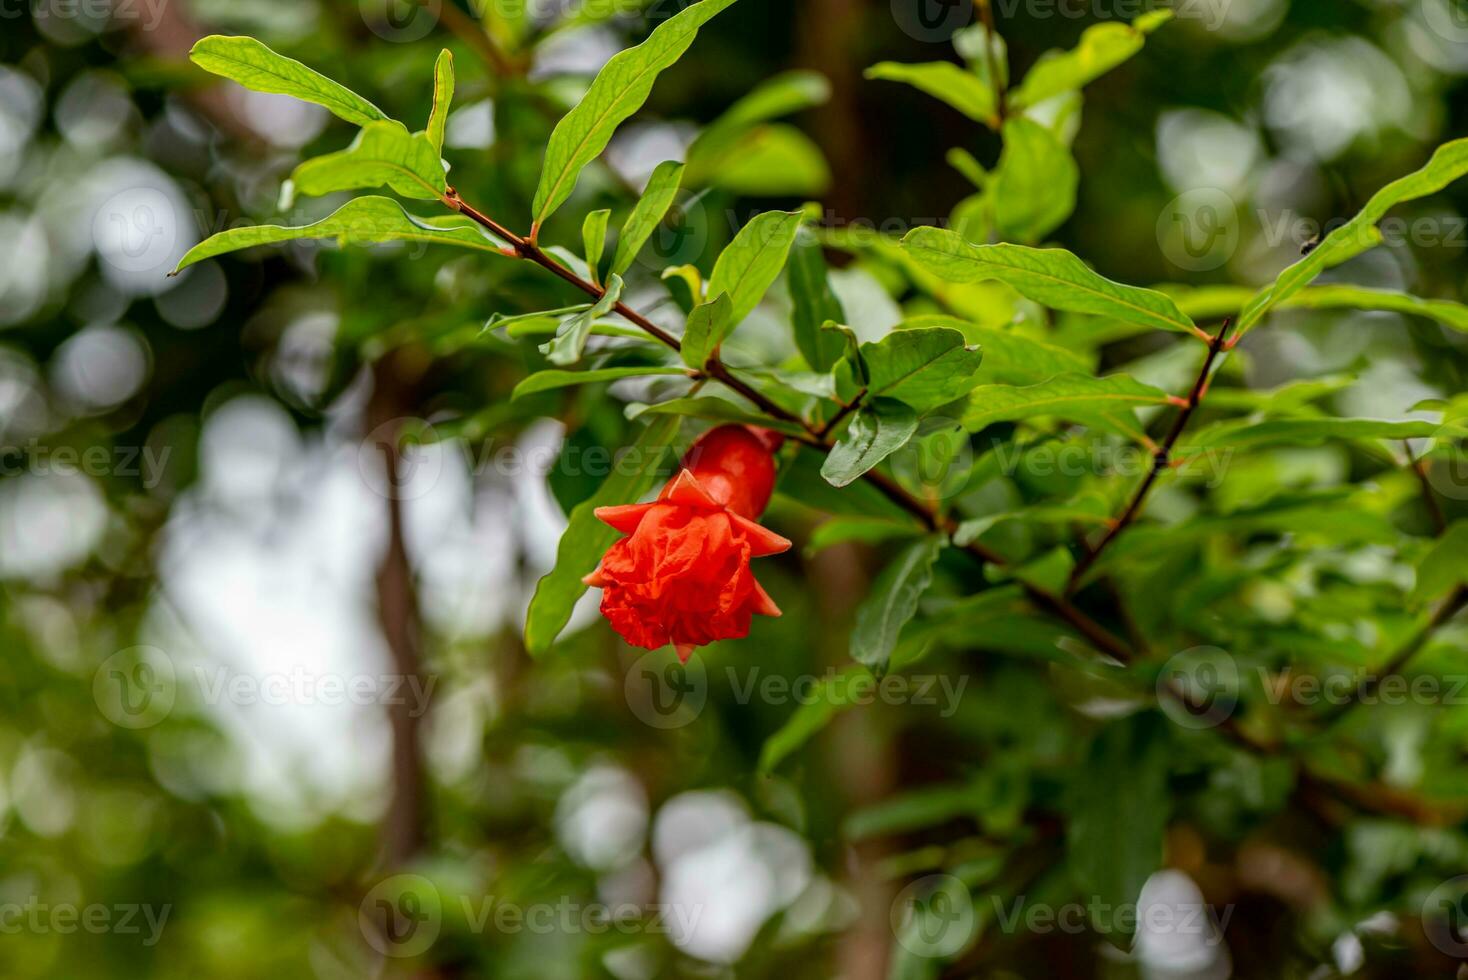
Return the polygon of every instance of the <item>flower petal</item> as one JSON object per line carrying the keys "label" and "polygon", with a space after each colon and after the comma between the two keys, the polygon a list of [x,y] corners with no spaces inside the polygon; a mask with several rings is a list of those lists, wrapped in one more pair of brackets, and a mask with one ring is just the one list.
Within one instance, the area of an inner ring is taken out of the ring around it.
{"label": "flower petal", "polygon": [[631,534],[635,532],[645,514],[654,505],[650,504],[631,504],[595,508],[594,515],[602,522],[625,534]]}
{"label": "flower petal", "polygon": [[685,469],[665,488],[659,500],[704,509],[720,509],[720,505],[710,496],[689,470]]}
{"label": "flower petal", "polygon": [[785,552],[792,547],[792,542],[782,536],[755,522],[730,512],[730,516],[736,528],[742,531],[751,548],[751,557],[762,557]]}

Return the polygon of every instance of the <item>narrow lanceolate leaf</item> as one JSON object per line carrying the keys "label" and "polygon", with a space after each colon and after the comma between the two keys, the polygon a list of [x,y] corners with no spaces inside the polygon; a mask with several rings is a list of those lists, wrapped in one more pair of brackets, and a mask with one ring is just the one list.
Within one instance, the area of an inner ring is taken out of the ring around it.
{"label": "narrow lanceolate leaf", "polygon": [[1251,329],[1272,309],[1296,294],[1322,273],[1376,246],[1382,240],[1378,224],[1393,206],[1433,194],[1468,172],[1468,139],[1459,139],[1439,147],[1425,167],[1389,184],[1376,193],[1355,217],[1332,232],[1309,254],[1285,270],[1271,286],[1261,291],[1248,303],[1239,317],[1236,334],[1241,335]]}
{"label": "narrow lanceolate leaf", "polygon": [[759,215],[742,228],[718,259],[709,280],[708,297],[715,298],[726,293],[730,296],[732,307],[730,321],[731,328],[743,321],[758,304],[783,269],[803,219],[803,212],[769,212]]}
{"label": "narrow lanceolate leaf", "polygon": [[869,672],[863,666],[853,665],[835,674],[818,680],[810,694],[780,728],[763,743],[757,768],[761,774],[770,774],[787,758],[799,749],[828,725],[836,716],[859,702],[860,687],[852,682],[858,678],[870,679]]}
{"label": "narrow lanceolate leaf", "polygon": [[426,134],[436,153],[442,154],[450,109],[455,89],[455,73],[453,55],[446,49],[441,52],[435,66],[433,104],[426,130]]}
{"label": "narrow lanceolate leaf", "polygon": [[505,245],[490,238],[469,219],[456,215],[425,219],[409,215],[397,201],[381,197],[363,197],[351,201],[330,216],[312,224],[298,227],[258,226],[233,229],[213,236],[184,255],[175,273],[207,258],[255,246],[302,239],[335,239],[342,246],[407,241],[449,245],[500,254]]}
{"label": "narrow lanceolate leaf", "polygon": [[1159,18],[1149,15],[1129,25],[1112,22],[1093,25],[1084,32],[1077,47],[1069,51],[1051,53],[1041,58],[1010,96],[1011,104],[1017,107],[1032,106],[1055,95],[1079,89],[1128,60],[1143,48],[1145,35],[1160,26],[1168,17]]}
{"label": "narrow lanceolate leaf", "polygon": [[1419,562],[1416,569],[1416,581],[1412,596],[1414,602],[1432,601],[1445,595],[1460,585],[1468,584],[1468,522],[1458,521],[1449,528]]}
{"label": "narrow lanceolate leaf", "polygon": [[[1277,305],[1278,309],[1354,310],[1392,312],[1429,318],[1455,331],[1468,333],[1468,305],[1446,300],[1423,298],[1399,291],[1340,284],[1308,286]],[[1238,313],[1254,296],[1254,291],[1246,287],[1217,286],[1191,290],[1177,295],[1178,306],[1195,319],[1215,318]]]}
{"label": "narrow lanceolate leaf", "polygon": [[854,659],[879,674],[886,670],[902,630],[916,614],[919,600],[932,582],[933,567],[945,543],[942,537],[934,535],[910,545],[876,580],[868,597],[858,609],[851,639],[851,654]]}
{"label": "narrow lanceolate leaf", "polygon": [[763,415],[725,398],[707,396],[680,398],[649,405],[630,406],[626,415],[632,419],[643,416],[672,415],[722,422],[730,422],[764,427],[790,435],[808,435],[799,424]]}
{"label": "narrow lanceolate leaf", "polygon": [[388,121],[369,124],[363,128],[351,146],[342,151],[306,161],[296,168],[291,179],[296,191],[313,196],[320,196],[340,191],[386,186],[406,197],[423,200],[439,200],[445,195],[447,185],[440,154],[426,133],[411,134],[400,122]]}
{"label": "narrow lanceolate leaf", "polygon": [[828,372],[842,356],[845,344],[838,333],[821,331],[826,322],[845,322],[845,313],[829,282],[828,272],[820,243],[809,229],[802,227],[797,233],[789,258],[788,282],[793,306],[792,321],[796,345],[811,369],[817,372]]}
{"label": "narrow lanceolate leaf", "polygon": [[688,371],[675,367],[653,366],[637,366],[633,367],[609,368],[585,371],[545,370],[531,375],[514,388],[511,399],[517,399],[540,392],[578,385],[611,381],[634,377],[655,376],[687,376]]}
{"label": "narrow lanceolate leaf", "polygon": [[600,283],[599,267],[604,251],[607,231],[611,213],[608,208],[589,212],[583,223],[583,235],[584,255],[592,283]]}
{"label": "narrow lanceolate leaf", "polygon": [[975,121],[988,122],[996,116],[993,87],[971,72],[951,62],[908,64],[882,62],[867,69],[863,76],[869,79],[893,81],[908,84],[944,102]]}
{"label": "narrow lanceolate leaf", "polygon": [[821,474],[831,484],[839,488],[849,485],[907,443],[917,431],[918,415],[910,406],[891,399],[874,399],[858,411],[841,437],[822,463]]}
{"label": "narrow lanceolate leaf", "polygon": [[701,0],[660,24],[644,42],[611,58],[596,77],[582,101],[557,124],[547,146],[543,171],[532,207],[537,227],[571,196],[582,169],[603,152],[617,127],[644,105],[659,74],[677,61],[690,47],[702,25],[733,4],[736,0]]}
{"label": "narrow lanceolate leaf", "polygon": [[1008,238],[1029,243],[1042,239],[1069,218],[1074,210],[1079,179],[1079,169],[1069,149],[1047,128],[1034,121],[1021,117],[1008,120],[1003,125],[1004,148],[992,184],[995,222],[1000,233]]}
{"label": "narrow lanceolate leaf", "polygon": [[905,403],[919,412],[924,412],[962,397],[978,384],[977,373],[982,361],[982,352],[976,347],[967,346],[962,333],[945,326],[894,331],[880,340],[861,345],[861,356],[866,368],[868,396],[895,399]]}
{"label": "narrow lanceolate leaf", "polygon": [[1074,254],[1061,249],[1037,249],[1012,244],[972,245],[952,231],[923,227],[911,231],[903,240],[903,246],[925,269],[948,281],[967,283],[994,280],[1003,281],[1028,298],[1052,309],[1107,316],[1152,328],[1197,333],[1198,329],[1167,294],[1114,282],[1094,272]]}
{"label": "narrow lanceolate leaf", "polygon": [[678,193],[685,169],[684,165],[675,161],[665,161],[655,168],[642,194],[622,228],[610,272],[624,276],[648,240],[666,216]]}
{"label": "narrow lanceolate leaf", "polygon": [[529,607],[525,631],[526,648],[534,654],[543,652],[550,647],[570,619],[574,606],[588,588],[581,579],[593,571],[603,553],[619,536],[618,532],[596,519],[593,511],[599,507],[637,502],[653,485],[668,448],[679,430],[679,418],[655,418],[633,444],[615,463],[611,473],[592,497],[574,508],[558,547],[555,567],[538,584]]}
{"label": "narrow lanceolate leaf", "polygon": [[322,106],[344,120],[361,126],[389,119],[387,115],[366,99],[295,60],[280,55],[254,38],[214,35],[202,39],[195,44],[190,55],[191,60],[206,71],[233,80],[254,91],[287,95]]}
{"label": "narrow lanceolate leaf", "polygon": [[731,325],[732,303],[728,294],[721,294],[713,301],[699,305],[690,312],[681,345],[681,355],[685,364],[697,370],[702,370],[714,354]]}
{"label": "narrow lanceolate leaf", "polygon": [[1097,424],[1135,437],[1143,431],[1135,420],[1134,409],[1141,406],[1166,404],[1168,396],[1164,392],[1122,374],[1099,378],[1077,374],[1064,374],[1040,384],[1019,388],[999,385],[981,386],[973,390],[962,422],[968,430],[976,432],[996,422],[1022,420],[1036,417],[1051,416]]}
{"label": "narrow lanceolate leaf", "polygon": [[588,309],[569,317],[562,325],[555,339],[540,348],[551,363],[566,367],[579,361],[596,320],[610,313],[620,300],[623,284],[619,276],[611,276],[603,295]]}
{"label": "narrow lanceolate leaf", "polygon": [[1299,446],[1314,445],[1329,440],[1360,440],[1428,438],[1439,435],[1443,428],[1437,423],[1419,420],[1393,421],[1372,419],[1323,417],[1319,418],[1286,418],[1261,421],[1230,421],[1214,425],[1185,440],[1184,451],[1230,447],[1237,448],[1256,448],[1273,445]]}
{"label": "narrow lanceolate leaf", "polygon": [[[1162,864],[1165,832],[1170,807],[1167,783],[1169,752],[1166,724],[1151,712],[1112,722],[1095,737],[1082,764],[1073,770],[1068,804],[1070,819],[1067,825],[1067,857],[1076,888],[1109,909],[1135,905],[1145,882]],[[1094,926],[1110,931],[1124,925],[1116,916],[1097,916]]]}

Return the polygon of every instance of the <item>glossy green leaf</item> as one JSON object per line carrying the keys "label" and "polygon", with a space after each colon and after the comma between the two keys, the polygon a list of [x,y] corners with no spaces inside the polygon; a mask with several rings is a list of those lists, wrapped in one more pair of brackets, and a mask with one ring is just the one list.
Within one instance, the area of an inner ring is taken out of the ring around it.
{"label": "glossy green leaf", "polygon": [[674,63],[690,48],[701,26],[737,0],[701,0],[661,23],[644,42],[612,57],[595,78],[583,99],[556,125],[547,146],[541,179],[532,206],[537,227],[571,196],[583,168],[603,152],[618,126],[644,105],[659,74]]}
{"label": "glossy green leaf", "polygon": [[1042,382],[1062,373],[1088,373],[1093,367],[1091,360],[1064,348],[1021,334],[1015,330],[989,327],[947,316],[934,315],[911,318],[898,325],[897,329],[917,329],[933,327],[947,327],[960,331],[966,343],[979,346],[984,357],[977,373],[979,383],[1024,385]]}
{"label": "glossy green leaf", "polygon": [[1029,119],[1019,117],[1006,120],[1003,126],[1004,147],[991,184],[996,227],[1001,236],[1022,242],[1037,242],[1060,226],[1074,211],[1079,180],[1079,169],[1069,149],[1047,128]]}
{"label": "glossy green leaf", "polygon": [[714,354],[732,326],[732,302],[728,294],[721,294],[712,301],[698,305],[690,312],[681,345],[681,355],[685,363],[694,369],[702,371]]}
{"label": "glossy green leaf", "polygon": [[1236,448],[1255,448],[1274,445],[1298,446],[1315,445],[1327,440],[1360,440],[1425,438],[1438,435],[1442,427],[1436,423],[1419,420],[1394,421],[1371,419],[1322,417],[1318,418],[1284,418],[1259,421],[1233,421],[1217,424],[1201,430],[1184,440],[1184,453],[1199,449]]}
{"label": "glossy green leaf", "polygon": [[698,418],[718,422],[731,422],[765,427],[790,435],[803,435],[806,431],[798,424],[768,417],[727,399],[713,396],[702,396],[675,399],[650,405],[633,406],[629,408],[628,415],[634,418],[646,415],[674,415]]}
{"label": "glossy green leaf", "polygon": [[280,55],[261,42],[251,37],[213,35],[199,40],[190,51],[190,59],[206,71],[233,80],[254,91],[287,95],[322,106],[344,120],[362,126],[390,118],[366,99],[295,60]]}
{"label": "glossy green leaf", "polygon": [[861,345],[861,356],[866,369],[868,397],[897,399],[921,413],[960,398],[980,383],[976,374],[983,360],[982,352],[976,347],[968,346],[962,333],[946,327],[899,329],[877,341]]}
{"label": "glossy green leaf", "polygon": [[996,385],[981,386],[973,390],[963,421],[966,428],[975,432],[997,422],[1022,420],[1044,416],[1052,416],[1099,424],[1132,436],[1142,431],[1135,419],[1134,409],[1141,406],[1166,404],[1168,395],[1160,390],[1122,374],[1101,378],[1077,374],[1063,374],[1039,384],[1023,387]]}
{"label": "glossy green leaf", "polygon": [[1198,329],[1169,296],[1156,291],[1120,284],[1098,275],[1073,254],[1062,249],[1037,249],[1013,244],[973,245],[947,230],[924,227],[913,230],[903,240],[903,248],[926,269],[945,280],[968,283],[996,280],[1006,283],[1028,298],[1052,309],[1109,316],[1151,328],[1196,333]]}
{"label": "glossy green leaf", "polygon": [[753,311],[783,269],[804,217],[803,212],[767,212],[759,215],[746,224],[719,256],[708,283],[708,298],[715,299],[726,292],[731,300],[730,328],[735,327]]}
{"label": "glossy green leaf", "polygon": [[424,219],[409,215],[397,201],[381,197],[363,197],[351,201],[328,217],[312,224],[298,227],[256,226],[233,229],[213,236],[185,254],[174,273],[205,259],[254,246],[304,239],[334,239],[342,246],[404,241],[449,245],[500,254],[503,245],[490,238],[473,222],[459,215]]}
{"label": "glossy green leaf", "polygon": [[731,148],[729,155],[716,166],[694,174],[693,179],[712,187],[752,197],[818,197],[829,189],[832,179],[831,169],[818,145],[796,126],[780,123],[759,125],[745,133]]}
{"label": "glossy green leaf", "polygon": [[320,196],[341,191],[387,186],[403,196],[421,200],[439,200],[445,196],[447,185],[440,154],[426,133],[411,134],[400,122],[373,122],[362,129],[350,147],[339,152],[305,161],[296,168],[291,179],[296,191],[313,196]]}
{"label": "glossy green leaf", "polygon": [[564,322],[554,339],[540,348],[550,362],[562,366],[573,364],[580,360],[595,321],[611,312],[619,302],[624,285],[620,277],[612,275],[602,296],[588,309],[573,315]]}
{"label": "glossy green leaf", "polygon": [[809,695],[779,729],[765,741],[761,749],[757,770],[763,774],[770,774],[786,759],[822,730],[839,714],[870,695],[861,685],[875,683],[870,673],[864,666],[852,665],[831,676],[820,678]]}
{"label": "glossy green leaf", "polygon": [[877,517],[838,515],[825,520],[812,531],[803,552],[808,558],[834,545],[856,542],[867,544],[875,544],[902,537],[918,536],[924,533],[923,527],[915,522],[903,522]]}
{"label": "glossy green leaf", "polygon": [[[1066,842],[1068,862],[1078,891],[1107,909],[1134,907],[1145,881],[1162,865],[1165,831],[1170,812],[1168,785],[1169,742],[1165,722],[1152,712],[1109,723],[1093,740],[1082,763],[1072,768]],[[1117,929],[1124,921],[1114,915],[1098,916],[1093,924],[1102,929]]]}
{"label": "glossy green leaf", "polygon": [[637,502],[654,484],[669,447],[679,431],[679,420],[674,417],[653,419],[629,449],[617,459],[610,474],[594,495],[573,510],[558,546],[555,567],[539,581],[529,607],[525,631],[525,647],[533,654],[542,653],[550,647],[569,621],[575,604],[588,588],[581,579],[593,571],[605,551],[621,535],[594,517],[595,508]]}
{"label": "glossy green leaf", "polygon": [[446,49],[440,54],[435,65],[433,104],[425,132],[436,153],[442,154],[450,111],[455,89],[455,70],[452,52]]}
{"label": "glossy green leaf", "polygon": [[[1277,309],[1314,309],[1329,310],[1344,309],[1391,312],[1426,317],[1456,331],[1468,333],[1468,305],[1446,300],[1421,298],[1404,292],[1341,284],[1307,286],[1278,304]],[[1195,319],[1214,319],[1239,313],[1255,294],[1254,290],[1240,286],[1215,286],[1185,291],[1175,295],[1179,308]]]}
{"label": "glossy green leaf", "polygon": [[858,609],[851,639],[851,657],[878,674],[885,672],[902,631],[916,613],[919,599],[932,583],[934,566],[945,543],[941,536],[933,535],[911,545],[889,564],[874,583],[868,596]]}
{"label": "glossy green leaf", "polygon": [[996,115],[993,88],[975,74],[952,62],[938,62],[915,64],[903,64],[889,61],[876,64],[866,69],[864,75],[867,79],[891,81],[908,84],[942,101],[975,121],[989,123]]}
{"label": "glossy green leaf", "polygon": [[584,257],[593,283],[600,283],[599,268],[604,251],[611,212],[609,209],[601,209],[588,213],[584,220],[582,232],[583,238]]}
{"label": "glossy green leaf", "polygon": [[1425,554],[1416,567],[1416,582],[1412,594],[1412,600],[1419,603],[1439,599],[1458,587],[1468,583],[1468,520],[1456,522],[1443,533],[1431,549]]}
{"label": "glossy green leaf", "polygon": [[845,313],[831,286],[822,248],[814,234],[802,227],[797,234],[789,258],[788,281],[792,302],[792,323],[796,345],[809,366],[817,372],[829,371],[841,357],[845,349],[843,338],[838,334],[821,331],[826,322],[844,322]]}
{"label": "glossy green leaf", "polygon": [[1381,242],[1381,233],[1377,226],[1391,208],[1404,202],[1422,198],[1441,190],[1468,172],[1468,139],[1461,139],[1442,145],[1423,168],[1395,181],[1378,191],[1355,217],[1329,234],[1307,255],[1282,272],[1272,285],[1260,291],[1245,307],[1238,319],[1236,334],[1242,335],[1258,324],[1265,314],[1303,289],[1320,274],[1374,247]]}
{"label": "glossy green leaf", "polygon": [[511,399],[518,399],[532,394],[576,385],[597,383],[635,377],[654,376],[687,376],[687,371],[674,367],[645,365],[633,367],[608,368],[582,371],[548,370],[531,374],[514,389]]}
{"label": "glossy green leaf", "polygon": [[684,165],[675,161],[665,161],[655,168],[642,194],[622,228],[610,271],[618,275],[625,275],[648,240],[668,213],[679,191],[685,170]]}
{"label": "glossy green leaf", "polygon": [[1139,17],[1131,26],[1115,22],[1106,22],[1093,25],[1084,32],[1076,48],[1062,52],[1051,52],[1040,59],[1010,96],[1011,104],[1016,107],[1032,106],[1056,95],[1081,88],[1128,60],[1143,48],[1146,34],[1160,26],[1171,15],[1159,17],[1154,14]]}
{"label": "glossy green leaf", "polygon": [[879,398],[868,401],[857,411],[822,465],[821,474],[832,486],[843,487],[849,485],[907,443],[917,431],[918,415],[912,407],[896,400]]}

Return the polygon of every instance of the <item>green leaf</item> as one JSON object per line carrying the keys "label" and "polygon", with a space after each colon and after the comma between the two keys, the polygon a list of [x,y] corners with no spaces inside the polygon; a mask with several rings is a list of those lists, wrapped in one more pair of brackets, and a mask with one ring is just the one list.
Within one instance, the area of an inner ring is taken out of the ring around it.
{"label": "green leaf", "polygon": [[425,132],[436,153],[442,154],[449,114],[455,88],[455,73],[453,56],[451,51],[444,49],[439,56],[435,65],[433,104]]}
{"label": "green leaf", "polygon": [[[688,183],[697,187],[709,184],[762,195],[778,185],[786,188],[785,193],[801,193],[791,185],[829,182],[829,169],[818,149],[800,131],[788,126],[760,125],[770,120],[822,104],[829,98],[830,86],[824,77],[811,71],[791,71],[774,77],[756,87],[700,133],[688,150]],[[769,169],[779,161],[783,161],[784,172]]]}
{"label": "green leaf", "polygon": [[1108,428],[1134,436],[1143,432],[1135,420],[1134,409],[1141,406],[1166,404],[1168,395],[1160,390],[1123,375],[1114,375],[1101,378],[1077,374],[1064,374],[1042,383],[1025,387],[994,385],[982,386],[973,390],[962,422],[969,431],[976,432],[996,422],[1023,420],[1041,416],[1054,416],[1101,424]]}
{"label": "green leaf", "polygon": [[[1278,304],[1277,309],[1345,309],[1393,312],[1429,318],[1455,331],[1468,333],[1468,305],[1445,300],[1421,298],[1404,292],[1341,284],[1308,286]],[[1217,318],[1238,313],[1255,295],[1248,287],[1218,286],[1186,291],[1175,295],[1180,308],[1194,319]]]}
{"label": "green leaf", "polygon": [[1021,117],[1007,120],[1003,126],[1004,147],[992,183],[995,222],[1001,235],[1024,242],[1038,241],[1060,226],[1074,211],[1079,180],[1079,169],[1069,149],[1047,128],[1034,121]]}
{"label": "green leaf", "polygon": [[770,774],[782,762],[822,730],[832,719],[867,695],[855,682],[864,680],[871,682],[871,674],[863,667],[854,665],[844,669],[837,674],[819,679],[810,693],[809,699],[804,701],[778,730],[766,740],[762,747],[757,770],[762,774]]}
{"label": "green leaf", "polygon": [[896,330],[947,327],[961,331],[966,343],[979,346],[984,356],[977,375],[980,384],[996,383],[1020,385],[1039,383],[1062,373],[1088,373],[1093,366],[1090,360],[1064,348],[1020,334],[1014,330],[988,327],[949,316],[933,315],[910,318],[897,325]]}
{"label": "green leaf", "polygon": [[[1145,713],[1109,724],[1098,733],[1087,751],[1086,759],[1071,771],[1067,851],[1077,890],[1105,908],[1134,907],[1146,880],[1161,866],[1170,804],[1168,792],[1169,743],[1165,724],[1155,713]],[[1093,923],[1099,928],[1116,928],[1118,916],[1108,915]]]}
{"label": "green leaf", "polygon": [[1392,421],[1372,419],[1327,417],[1323,418],[1288,418],[1259,421],[1230,421],[1214,425],[1185,440],[1184,454],[1196,450],[1230,447],[1239,448],[1257,448],[1270,445],[1302,446],[1319,444],[1327,440],[1357,440],[1426,438],[1439,435],[1443,427],[1436,423],[1420,420]]}
{"label": "green leaf", "polygon": [[1445,532],[1419,562],[1416,569],[1416,582],[1411,597],[1414,603],[1431,601],[1442,597],[1461,585],[1468,584],[1468,521],[1457,521]]}
{"label": "green leaf", "polygon": [[811,532],[804,551],[805,556],[810,557],[834,545],[852,542],[874,544],[897,538],[915,536],[923,534],[923,528],[915,522],[900,522],[884,518],[863,516],[838,516],[825,520]]}
{"label": "green leaf", "polygon": [[659,74],[678,60],[688,50],[702,25],[737,0],[701,0],[660,24],[643,43],[614,55],[597,75],[583,99],[556,126],[547,145],[543,170],[532,208],[537,228],[571,195],[583,169],[604,151],[617,127],[644,105]]}
{"label": "green leaf", "polygon": [[758,126],[743,134],[717,166],[702,168],[689,179],[745,196],[773,197],[788,196],[816,197],[826,193],[831,183],[831,170],[819,146],[798,128],[789,124],[771,123]]}
{"label": "green leaf", "polygon": [[764,427],[790,435],[805,435],[805,430],[798,424],[768,417],[744,408],[728,399],[710,396],[675,399],[650,405],[630,406],[628,412],[629,417],[636,418],[645,415],[674,415],[691,417],[720,422],[730,422]]}
{"label": "green leaf", "polygon": [[1131,25],[1110,22],[1093,25],[1084,32],[1077,47],[1069,51],[1048,53],[1040,59],[1010,96],[1011,104],[1016,107],[1029,107],[1064,92],[1078,90],[1129,59],[1142,49],[1146,35],[1166,21],[1170,16],[1156,17],[1159,11],[1139,18]]}
{"label": "green leaf", "polygon": [[897,330],[876,341],[861,345],[861,356],[866,368],[868,396],[900,400],[921,413],[962,397],[978,384],[977,372],[982,362],[982,352],[976,347],[966,346],[963,334],[946,326]]}
{"label": "green leaf", "polygon": [[625,275],[648,240],[667,214],[677,196],[686,167],[675,161],[665,161],[655,168],[642,194],[622,228],[610,271],[615,274]]}
{"label": "green leaf", "polygon": [[583,222],[583,235],[584,255],[592,283],[600,283],[599,267],[604,251],[611,212],[608,208],[589,212]]}
{"label": "green leaf", "polygon": [[500,254],[504,245],[489,237],[472,220],[456,215],[425,220],[408,214],[399,203],[389,198],[368,196],[352,200],[328,217],[309,225],[297,227],[257,226],[234,229],[214,235],[187,253],[180,262],[174,274],[200,261],[240,249],[301,239],[336,239],[339,245],[360,245],[399,241],[410,241],[448,245]]}
{"label": "green leaf", "polygon": [[1348,222],[1334,230],[1308,255],[1284,270],[1272,285],[1262,290],[1246,305],[1238,320],[1236,336],[1241,336],[1258,324],[1265,314],[1300,291],[1324,271],[1340,264],[1374,247],[1382,241],[1377,225],[1392,207],[1404,202],[1422,198],[1441,190],[1468,171],[1468,139],[1460,139],[1439,147],[1426,166],[1389,184],[1372,196],[1362,211]]}
{"label": "green leaf", "polygon": [[942,101],[975,121],[987,123],[996,119],[993,87],[971,72],[950,62],[904,64],[888,61],[871,66],[864,73],[865,79],[884,80],[908,84]]}
{"label": "green leaf", "polygon": [[213,35],[199,40],[191,50],[190,58],[198,66],[214,74],[231,79],[254,91],[287,95],[322,106],[344,120],[362,126],[390,118],[370,102],[336,82],[294,60],[278,54],[255,38]]}
{"label": "green leaf", "polygon": [[919,599],[932,582],[933,568],[945,543],[942,536],[932,535],[910,546],[884,570],[873,585],[871,593],[858,609],[851,639],[852,658],[879,675],[886,670],[902,630],[916,613]]}
{"label": "green leaf", "polygon": [[573,364],[580,360],[593,326],[597,319],[610,313],[618,303],[623,289],[623,283],[620,277],[614,275],[610,279],[603,295],[588,309],[569,317],[562,325],[555,338],[540,348],[551,363],[563,366]]}
{"label": "green leaf", "polygon": [[681,355],[685,363],[696,370],[702,371],[717,350],[730,328],[732,315],[732,302],[727,294],[720,294],[713,301],[696,306],[689,314],[681,346]]}
{"label": "green leaf", "polygon": [[804,216],[802,212],[776,212],[762,213],[745,225],[720,255],[709,279],[708,295],[711,300],[727,292],[731,299],[730,328],[736,327],[753,311],[783,269]]}
{"label": "green leaf", "polygon": [[575,507],[558,545],[556,563],[552,570],[540,580],[529,606],[525,631],[525,648],[534,655],[548,650],[570,619],[575,604],[588,588],[581,580],[593,571],[606,549],[620,537],[619,533],[594,517],[595,508],[636,502],[652,487],[668,449],[679,429],[679,420],[673,417],[654,419],[631,446],[616,462],[611,473],[592,497]]}
{"label": "green leaf", "polygon": [[441,156],[426,133],[411,134],[400,122],[387,121],[367,124],[348,149],[303,162],[294,171],[291,180],[296,190],[307,195],[320,196],[340,191],[386,186],[406,197],[422,200],[442,200],[447,187]]}
{"label": "green leaf", "polygon": [[687,372],[681,368],[673,367],[644,365],[632,367],[608,368],[584,371],[547,370],[531,374],[514,389],[511,399],[517,399],[540,392],[571,386],[646,376],[687,376]]}
{"label": "green leaf", "polygon": [[863,404],[828,455],[821,469],[822,476],[835,487],[846,487],[907,443],[918,429],[918,416],[911,406],[889,399],[875,399]]}
{"label": "green leaf", "polygon": [[821,245],[813,233],[803,227],[797,233],[789,258],[788,283],[793,305],[792,320],[795,342],[806,362],[815,372],[828,372],[842,356],[845,346],[842,336],[833,332],[823,332],[822,328],[826,322],[844,322],[845,312],[831,287]]}
{"label": "green leaf", "polygon": [[1157,329],[1199,333],[1198,328],[1178,308],[1175,302],[1164,293],[1116,283],[1095,273],[1073,254],[1061,249],[1036,249],[1012,244],[974,245],[964,241],[955,233],[934,228],[916,228],[903,239],[903,247],[928,270],[943,279],[965,283],[997,280],[1008,284],[1029,299],[1056,310],[1103,315]]}

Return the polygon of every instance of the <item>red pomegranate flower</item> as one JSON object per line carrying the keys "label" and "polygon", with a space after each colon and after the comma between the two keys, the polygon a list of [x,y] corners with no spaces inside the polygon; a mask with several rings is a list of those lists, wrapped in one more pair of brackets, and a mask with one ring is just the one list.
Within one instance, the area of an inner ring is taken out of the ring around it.
{"label": "red pomegranate flower", "polygon": [[772,495],[775,473],[773,453],[784,439],[775,432],[739,425],[723,425],[702,435],[683,458],[682,468],[653,503],[597,508],[597,518],[628,536],[611,545],[596,570],[585,581],[604,590],[600,610],[627,643],[650,650],[673,643],[685,663],[695,647],[722,639],[746,637],[753,613],[779,617],[780,610],[755,579],[749,567],[750,559],[785,552],[792,543],[755,522]]}

